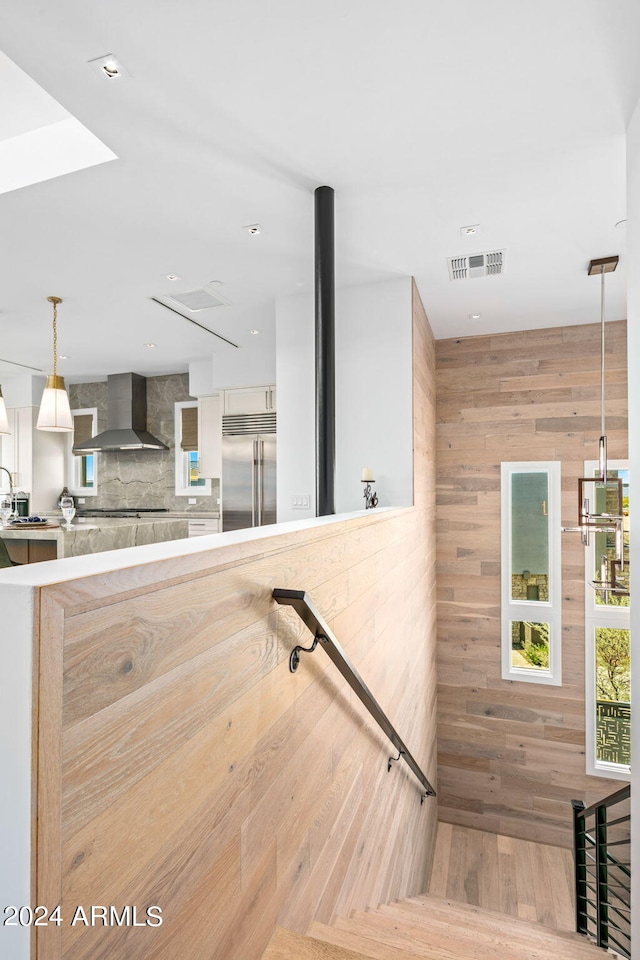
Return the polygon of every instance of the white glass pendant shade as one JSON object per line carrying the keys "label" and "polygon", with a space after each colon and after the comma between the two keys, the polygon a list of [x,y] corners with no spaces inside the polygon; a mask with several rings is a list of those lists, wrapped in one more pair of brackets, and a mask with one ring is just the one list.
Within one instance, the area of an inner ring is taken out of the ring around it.
{"label": "white glass pendant shade", "polygon": [[6,406],[2,393],[1,386],[0,388],[0,435],[10,435]]}
{"label": "white glass pendant shade", "polygon": [[39,430],[55,432],[69,432],[73,431],[73,425],[68,396],[65,387],[64,378],[60,376],[48,376],[41,402],[36,426]]}

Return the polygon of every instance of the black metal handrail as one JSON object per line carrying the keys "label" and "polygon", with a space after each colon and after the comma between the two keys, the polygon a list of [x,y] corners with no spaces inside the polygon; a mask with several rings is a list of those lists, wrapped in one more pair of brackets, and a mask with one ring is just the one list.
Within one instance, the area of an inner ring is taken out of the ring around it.
{"label": "black metal handrail", "polygon": [[630,814],[608,818],[608,811],[630,798],[630,785],[626,786],[586,809],[582,801],[572,800],[574,815],[574,845],[576,900],[576,927],[578,932],[594,938],[600,947],[612,949],[628,959],[631,955],[630,899],[630,858],[620,859],[609,851],[611,847],[630,847],[630,836],[624,836],[620,839],[610,839],[610,830],[615,827],[619,829],[630,822]]}
{"label": "black metal handrail", "polygon": [[291,606],[312,633],[314,638],[313,645],[307,648],[299,645],[295,647],[290,656],[290,670],[294,673],[298,666],[301,652],[313,652],[319,643],[382,730],[398,751],[398,757],[390,757],[388,764],[389,771],[393,763],[402,757],[426,791],[421,796],[421,803],[428,796],[436,796],[436,792],[351,661],[305,591],[274,589],[272,596],[279,604]]}
{"label": "black metal handrail", "polygon": [[[586,808],[581,801],[573,801],[572,803],[582,804],[583,816],[587,818],[596,813],[599,807],[603,807],[607,808],[613,806],[630,798],[630,784],[626,785],[602,800]],[[626,821],[628,817],[621,818]]]}

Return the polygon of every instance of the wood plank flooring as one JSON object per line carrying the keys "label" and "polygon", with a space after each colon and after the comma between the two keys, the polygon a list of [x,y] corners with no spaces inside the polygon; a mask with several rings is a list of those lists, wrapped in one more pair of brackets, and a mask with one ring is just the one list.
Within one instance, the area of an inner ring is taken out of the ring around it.
{"label": "wood plank flooring", "polygon": [[428,890],[429,894],[458,901],[522,919],[538,922],[556,930],[575,931],[575,911],[573,889],[573,856],[568,849],[491,833],[448,823],[439,822],[433,870]]}

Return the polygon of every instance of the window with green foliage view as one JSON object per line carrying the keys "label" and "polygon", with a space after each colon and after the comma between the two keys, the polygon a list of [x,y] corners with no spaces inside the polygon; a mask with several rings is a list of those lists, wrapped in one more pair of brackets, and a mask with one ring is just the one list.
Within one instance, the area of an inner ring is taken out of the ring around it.
{"label": "window with green foliage view", "polygon": [[[587,773],[618,779],[629,779],[631,746],[631,658],[630,635],[630,597],[624,593],[604,595],[593,588],[592,582],[599,579],[602,559],[616,556],[614,533],[597,532],[590,536],[590,543],[586,554],[585,619],[587,652],[586,661],[586,695]],[[624,563],[616,573],[616,580],[628,591],[631,555],[629,537],[629,472],[625,461],[610,461],[608,465],[608,480],[622,479],[623,485],[623,510],[624,522],[623,549]],[[614,485],[595,484],[596,512],[612,514],[618,512]],[[585,476],[593,476],[598,466],[589,462],[585,467]]]}
{"label": "window with green foliage view", "polygon": [[611,627],[597,627],[595,640],[596,662],[596,760],[615,764],[630,765],[631,675],[630,646],[630,630]]}

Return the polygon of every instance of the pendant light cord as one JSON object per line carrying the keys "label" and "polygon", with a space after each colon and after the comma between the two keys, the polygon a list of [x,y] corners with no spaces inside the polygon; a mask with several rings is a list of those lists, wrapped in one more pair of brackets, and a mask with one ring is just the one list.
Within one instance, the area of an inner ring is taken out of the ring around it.
{"label": "pendant light cord", "polygon": [[601,436],[605,436],[605,323],[604,319],[605,315],[605,264],[601,265]]}
{"label": "pendant light cord", "polygon": [[57,377],[57,304],[54,300],[53,305],[53,374],[54,378]]}
{"label": "pendant light cord", "polygon": [[58,304],[62,302],[61,298],[54,296],[48,296],[48,301],[52,303],[53,307],[53,378],[57,377],[57,359],[58,355],[57,350],[57,310]]}

